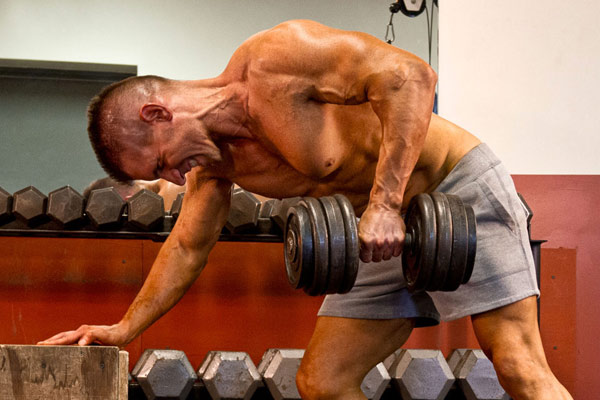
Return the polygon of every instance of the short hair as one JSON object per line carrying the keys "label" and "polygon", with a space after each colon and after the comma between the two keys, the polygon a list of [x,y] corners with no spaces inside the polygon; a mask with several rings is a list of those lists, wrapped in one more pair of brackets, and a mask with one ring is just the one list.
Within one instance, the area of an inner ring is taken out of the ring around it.
{"label": "short hair", "polygon": [[100,165],[108,174],[111,177],[119,182],[129,183],[134,179],[120,169],[120,155],[123,149],[123,143],[114,135],[109,135],[105,113],[108,111],[109,101],[121,95],[133,92],[142,92],[143,95],[150,96],[155,90],[157,84],[165,83],[169,79],[153,75],[131,77],[112,84],[102,89],[100,93],[93,97],[87,109],[88,121],[88,133],[90,141]]}

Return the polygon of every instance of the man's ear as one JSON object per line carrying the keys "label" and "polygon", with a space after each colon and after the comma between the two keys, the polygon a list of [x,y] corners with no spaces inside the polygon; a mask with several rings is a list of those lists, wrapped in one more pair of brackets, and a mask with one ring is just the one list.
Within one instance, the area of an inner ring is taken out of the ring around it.
{"label": "man's ear", "polygon": [[173,117],[172,112],[167,108],[159,104],[152,103],[144,104],[140,110],[140,117],[143,121],[148,122],[160,122],[171,121]]}

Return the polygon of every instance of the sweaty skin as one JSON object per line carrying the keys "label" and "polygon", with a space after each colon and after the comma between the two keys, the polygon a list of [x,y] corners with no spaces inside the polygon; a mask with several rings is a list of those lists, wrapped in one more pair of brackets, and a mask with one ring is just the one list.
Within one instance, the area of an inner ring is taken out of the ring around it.
{"label": "sweaty skin", "polygon": [[[179,220],[161,250],[143,287],[121,322],[111,326],[82,326],[76,331],[61,333],[41,343],[56,344],[97,342],[125,345],[171,308],[199,275],[226,219],[232,182],[249,191],[268,197],[321,196],[339,193],[347,195],[360,217],[361,259],[366,262],[387,259],[400,254],[404,238],[404,225],[400,214],[414,195],[434,189],[465,154],[481,142],[469,133],[432,113],[436,76],[429,66],[417,57],[363,33],[336,30],[310,21],[291,21],[252,36],[234,53],[224,72],[214,79],[198,81],[172,81],[167,88],[144,104],[133,104],[130,114],[133,122],[141,120],[151,127],[153,140],[146,146],[133,145],[122,153],[122,169],[135,179],[150,180],[161,178],[181,185],[187,182],[187,192]],[[129,104],[125,98],[117,104],[125,110]]]}

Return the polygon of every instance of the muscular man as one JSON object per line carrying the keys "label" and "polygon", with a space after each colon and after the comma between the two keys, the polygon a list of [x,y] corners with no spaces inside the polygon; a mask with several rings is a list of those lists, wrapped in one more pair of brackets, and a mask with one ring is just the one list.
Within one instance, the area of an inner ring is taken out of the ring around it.
{"label": "muscular man", "polygon": [[[436,75],[422,60],[368,35],[332,29],[311,21],[292,21],[251,37],[234,53],[223,74],[213,79],[197,81],[175,81],[153,76],[134,78],[110,86],[93,99],[89,109],[89,135],[101,165],[118,180],[162,178],[181,185],[187,181],[187,193],[179,220],[161,250],[144,285],[122,320],[113,326],[82,326],[74,331],[60,333],[43,344],[127,344],[172,307],[199,276],[227,218],[232,181],[249,191],[270,197],[319,196],[342,193],[350,199],[358,215],[362,262],[356,285],[349,294],[327,296],[296,380],[303,399],[362,399],[361,380],[371,368],[404,343],[414,327],[436,324],[440,316],[448,320],[470,315],[480,345],[493,362],[502,385],[514,399],[553,399],[570,397],[551,372],[545,358],[535,317],[537,288],[522,208],[508,173],[490,150],[470,133],[431,113]],[[478,222],[478,252],[472,280],[455,291],[413,295],[406,292],[398,257],[404,240],[404,225],[400,215],[414,194],[435,190],[455,193],[474,208]]]}

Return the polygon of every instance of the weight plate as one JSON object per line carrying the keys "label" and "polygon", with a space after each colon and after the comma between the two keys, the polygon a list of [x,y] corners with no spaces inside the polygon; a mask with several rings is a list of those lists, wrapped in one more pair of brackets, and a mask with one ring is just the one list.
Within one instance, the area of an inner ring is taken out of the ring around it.
{"label": "weight plate", "polygon": [[360,247],[359,243],[357,221],[352,204],[350,202],[346,197],[340,194],[335,194],[334,197],[340,208],[344,224],[345,234],[346,249],[345,253],[346,257],[344,279],[338,293],[346,293],[350,291],[354,285],[358,273],[359,263],[359,255]]}
{"label": "weight plate", "polygon": [[450,266],[450,262],[452,255],[452,219],[449,202],[444,194],[439,192],[430,193],[433,201],[436,218],[437,240],[435,264],[431,279],[426,289],[428,291],[436,291],[441,289],[447,276]]}
{"label": "weight plate", "polygon": [[314,265],[313,250],[313,243],[311,223],[310,217],[306,208],[302,206],[296,206],[288,209],[285,231],[284,244],[284,259],[289,283],[293,288],[298,289],[307,285],[312,277],[311,271]]}
{"label": "weight plate", "polygon": [[452,234],[453,238],[452,251],[452,257],[449,271],[444,285],[441,290],[444,291],[456,291],[462,282],[465,272],[467,260],[468,246],[467,215],[462,201],[458,196],[447,194],[447,198],[449,202],[453,223],[453,227]]}
{"label": "weight plate", "polygon": [[306,293],[312,296],[322,295],[326,293],[329,270],[329,241],[324,211],[319,201],[315,198],[305,197],[297,203],[307,208],[311,220],[314,255],[314,273],[312,281],[304,289]]}
{"label": "weight plate", "polygon": [[465,205],[467,215],[468,237],[468,251],[466,267],[464,276],[461,282],[464,284],[468,282],[471,276],[473,270],[476,254],[477,243],[476,226],[476,219],[475,214],[471,206]]}
{"label": "weight plate", "polygon": [[408,290],[412,292],[424,291],[431,278],[435,264],[437,239],[436,230],[436,221],[433,201],[428,194],[419,194],[411,199],[408,208],[405,221],[408,246],[405,245],[402,254],[402,266]]}
{"label": "weight plate", "polygon": [[345,228],[342,213],[338,204],[334,197],[327,197],[318,198],[325,213],[329,237],[329,272],[327,290],[327,294],[337,293],[342,285],[345,273],[346,251]]}

